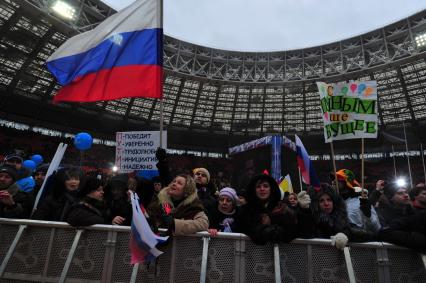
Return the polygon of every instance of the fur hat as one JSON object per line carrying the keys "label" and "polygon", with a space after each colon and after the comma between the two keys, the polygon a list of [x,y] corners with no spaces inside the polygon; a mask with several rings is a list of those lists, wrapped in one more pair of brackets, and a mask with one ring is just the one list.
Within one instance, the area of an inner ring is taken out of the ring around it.
{"label": "fur hat", "polygon": [[18,173],[16,169],[12,166],[5,164],[1,166],[0,167],[0,173],[6,173],[10,175],[12,177],[13,181],[16,181],[18,177]]}
{"label": "fur hat", "polygon": [[206,175],[207,179],[207,183],[211,182],[210,181],[210,174],[208,170],[204,168],[200,168],[202,167],[193,169],[193,173],[194,175],[198,172],[200,172]]}
{"label": "fur hat", "polygon": [[221,189],[219,193],[219,199],[221,196],[225,196],[228,197],[233,201],[234,205],[238,202],[237,201],[238,198],[235,190],[229,187],[224,187],[226,188]]}
{"label": "fur hat", "polygon": [[[354,187],[361,187],[361,185],[355,180],[355,176],[353,172],[350,170],[346,169],[342,169],[336,172],[336,173],[338,181],[342,181],[346,182],[346,186],[351,189],[354,189]],[[332,177],[334,177],[333,175]]]}

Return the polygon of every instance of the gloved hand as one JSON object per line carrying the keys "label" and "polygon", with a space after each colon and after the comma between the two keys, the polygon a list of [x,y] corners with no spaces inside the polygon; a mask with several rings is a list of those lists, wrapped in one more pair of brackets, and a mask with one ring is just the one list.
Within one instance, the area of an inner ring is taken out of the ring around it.
{"label": "gloved hand", "polygon": [[270,225],[266,227],[265,227],[262,234],[264,239],[268,242],[277,243],[281,241],[282,233],[282,228],[278,226],[274,225]]}
{"label": "gloved hand", "polygon": [[311,199],[309,195],[306,191],[302,191],[297,195],[299,206],[304,209],[305,209],[309,208],[311,201]]}
{"label": "gloved hand", "polygon": [[337,249],[342,250],[345,248],[348,242],[348,237],[343,233],[337,233],[336,235],[331,237],[331,245],[336,247]]}
{"label": "gloved hand", "polygon": [[166,150],[160,147],[158,147],[156,151],[155,155],[159,162],[164,161],[167,157],[167,155]]}
{"label": "gloved hand", "polygon": [[364,215],[368,218],[372,217],[371,216],[371,205],[368,199],[369,198],[363,198],[361,197],[359,198],[360,202],[360,209]]}

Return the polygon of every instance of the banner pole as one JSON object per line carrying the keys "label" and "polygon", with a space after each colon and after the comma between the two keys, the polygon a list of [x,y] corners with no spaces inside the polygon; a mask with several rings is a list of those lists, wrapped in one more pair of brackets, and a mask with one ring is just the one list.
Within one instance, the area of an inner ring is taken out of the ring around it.
{"label": "banner pole", "polygon": [[406,133],[405,123],[403,121],[403,126],[405,142],[406,149],[406,153],[408,165],[409,176],[410,180],[410,186],[413,187],[413,183],[412,179],[411,168],[410,162],[408,149],[408,145]]}
{"label": "banner pole", "polygon": [[300,192],[303,191],[302,179],[301,174],[300,167],[298,166],[299,181],[300,187]]}
{"label": "banner pole", "polygon": [[[164,121],[163,112],[163,107],[164,109],[163,100],[163,90],[162,85],[161,83],[161,87],[160,110],[160,124],[159,126],[160,136],[159,140],[161,149],[163,146],[163,119]],[[164,2],[165,1],[161,0],[159,2],[159,9],[157,10],[160,15],[159,15],[161,27],[163,29],[164,24],[163,11],[163,6]],[[162,67],[161,71],[163,72],[161,80],[163,80],[164,72]],[[163,56],[163,46],[161,46],[162,54],[161,56]],[[164,37],[162,40],[162,44],[164,41]],[[162,35],[163,37],[165,36],[163,35]]]}
{"label": "banner pole", "polygon": [[361,186],[362,192],[361,190],[361,195],[363,198],[366,197],[364,191],[364,174],[365,170],[364,165],[365,167],[364,152],[365,147],[364,144],[364,138],[362,138],[361,141],[361,174]]}
{"label": "banner pole", "polygon": [[420,143],[421,151],[421,155],[423,168],[424,174],[424,181],[426,184],[426,170],[424,158],[424,153],[422,143]]}
{"label": "banner pole", "polygon": [[392,145],[393,161],[394,173],[394,177],[396,180],[397,176],[396,163],[395,155],[394,146]]}
{"label": "banner pole", "polygon": [[337,175],[337,171],[335,159],[334,152],[334,148],[333,141],[331,141],[330,144],[331,152],[331,156],[333,167],[335,179],[335,189],[338,194],[339,194],[338,182]]}

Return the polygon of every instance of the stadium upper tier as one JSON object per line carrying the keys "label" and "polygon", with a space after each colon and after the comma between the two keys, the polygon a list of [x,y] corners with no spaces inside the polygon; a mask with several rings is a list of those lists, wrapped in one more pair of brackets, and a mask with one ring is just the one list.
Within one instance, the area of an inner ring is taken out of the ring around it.
{"label": "stadium upper tier", "polygon": [[[316,81],[334,82],[356,80],[377,80],[379,100],[379,123],[383,126],[401,125],[403,121],[420,126],[426,115],[426,44],[426,9],[405,19],[368,33],[329,44],[305,49],[265,53],[236,52],[203,47],[164,36],[164,121],[166,129],[201,134],[248,136],[260,136],[279,133],[322,134],[322,123]],[[45,62],[52,52],[71,36],[91,28],[116,11],[97,0],[71,1],[77,5],[74,17],[69,21],[56,14],[48,4],[53,1],[33,0],[0,0],[0,85],[3,97],[0,102],[0,111],[13,116],[79,128],[77,122],[82,122],[80,128],[95,129],[102,133],[109,134],[127,129],[152,129],[157,127],[160,117],[160,104],[158,100],[141,98],[85,104],[50,104],[51,98],[60,87],[46,69]],[[93,121],[103,120],[102,126]]]}

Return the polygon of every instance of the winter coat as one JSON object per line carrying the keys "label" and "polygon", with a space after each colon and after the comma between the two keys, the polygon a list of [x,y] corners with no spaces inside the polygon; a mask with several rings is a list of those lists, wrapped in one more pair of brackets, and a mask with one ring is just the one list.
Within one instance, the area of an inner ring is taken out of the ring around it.
{"label": "winter coat", "polygon": [[207,230],[209,226],[208,216],[204,212],[204,208],[195,191],[181,201],[173,201],[168,194],[169,187],[166,187],[159,192],[158,197],[158,201],[151,203],[148,209],[149,220],[155,228],[169,228],[165,222],[166,214],[164,211],[163,207],[166,203],[171,207],[171,211],[170,215],[173,219],[173,223],[174,229],[173,234],[177,236],[180,235],[186,235]]}
{"label": "winter coat", "polygon": [[103,201],[101,201],[88,197],[83,197],[80,201],[74,204],[69,210],[63,219],[71,225],[76,227],[83,226],[88,226],[96,224],[111,224],[106,220],[110,218],[108,211]]}
{"label": "winter coat", "polygon": [[20,191],[18,185],[14,183],[6,189],[13,198],[15,205],[11,206],[7,206],[0,202],[0,218],[29,218],[32,210],[33,200],[31,193],[27,193]]}
{"label": "winter coat", "polygon": [[[324,238],[328,239],[338,233],[344,233],[351,241],[351,226],[348,219],[345,203],[341,197],[335,193],[333,189],[330,187],[323,185],[319,191],[311,190],[307,191],[311,197],[312,203],[308,209],[303,209],[300,207],[296,210],[298,221],[300,237],[305,238]],[[329,214],[324,213],[320,210],[319,203],[319,198],[325,194],[329,195],[333,203],[333,211]]]}
{"label": "winter coat", "polygon": [[42,200],[39,204],[37,210],[33,213],[32,219],[40,220],[55,221],[65,221],[64,216],[74,204],[78,201],[76,197],[76,192],[69,192],[62,195],[58,196],[51,195]]}
{"label": "winter coat", "polygon": [[[297,237],[298,231],[294,214],[284,203],[280,201],[281,196],[279,187],[275,180],[271,177],[266,175],[260,175],[253,178],[250,182],[247,188],[247,204],[241,207],[241,216],[239,220],[242,232],[249,236],[255,244],[265,244],[269,242],[289,242]],[[256,195],[256,185],[259,180],[267,180],[271,188],[271,194],[267,203],[260,202]],[[262,224],[262,219],[267,216],[271,221],[271,225]]]}
{"label": "winter coat", "polygon": [[217,206],[217,201],[215,197],[212,195],[214,195],[213,190],[214,190],[212,186],[202,186],[198,184],[197,185],[197,193],[198,197],[202,203],[206,214],[209,217],[214,214]]}
{"label": "winter coat", "polygon": [[379,208],[377,210],[380,222],[382,226],[382,227],[386,227],[393,221],[399,218],[404,217],[410,216],[414,214],[414,211],[411,205],[406,205],[402,207],[398,207],[396,206],[391,202],[388,206]]}
{"label": "winter coat", "polygon": [[389,223],[388,227],[380,231],[379,235],[381,240],[387,242],[406,247],[411,248],[423,253],[426,253],[426,210],[418,210],[412,215],[405,217],[401,217],[394,220]]}
{"label": "winter coat", "polygon": [[239,231],[238,222],[239,209],[240,208],[236,207],[233,213],[231,214],[226,214],[222,212],[218,209],[218,203],[216,203],[216,205],[215,209],[209,218],[209,222],[210,224],[209,228],[219,230],[217,231],[224,232],[230,232],[237,233],[241,231]]}
{"label": "winter coat", "polygon": [[367,218],[362,212],[360,208],[360,201],[358,197],[352,197],[345,200],[348,216],[349,222],[354,226],[360,229],[370,232],[378,232],[381,227],[379,219],[375,209],[371,206],[371,217]]}

